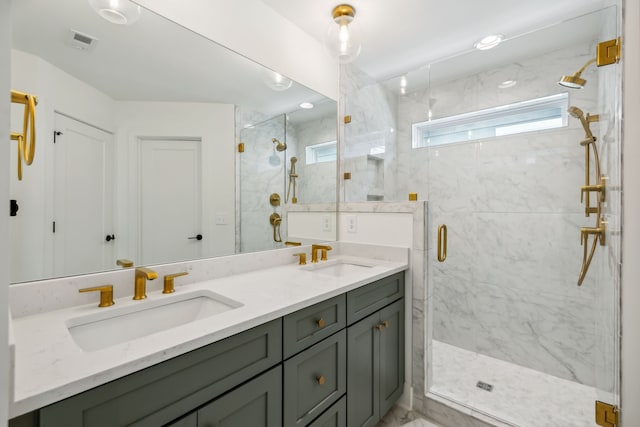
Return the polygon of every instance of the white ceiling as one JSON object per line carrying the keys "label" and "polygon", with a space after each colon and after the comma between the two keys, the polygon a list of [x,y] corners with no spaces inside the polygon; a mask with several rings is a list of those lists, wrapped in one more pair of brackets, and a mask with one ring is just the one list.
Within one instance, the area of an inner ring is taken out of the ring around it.
{"label": "white ceiling", "polygon": [[[230,103],[253,109],[268,116],[297,110],[300,102],[307,101],[318,103],[326,98],[295,82],[287,91],[277,92],[269,88],[264,81],[265,68],[213,42],[147,10],[143,10],[140,20],[131,26],[114,25],[106,21],[91,9],[87,0],[22,0],[12,2],[13,47],[36,55],[117,100]],[[78,50],[71,45],[72,29],[97,38],[95,46],[88,50]],[[305,110],[307,115],[315,114],[314,110]]]}
{"label": "white ceiling", "polygon": [[[356,19],[361,30],[362,52],[355,62],[358,67],[376,79],[382,79],[395,76],[433,61],[472,49],[473,43],[488,34],[502,33],[507,39],[600,8],[612,2],[605,0],[408,0],[344,0],[356,8]],[[321,42],[329,25],[333,25],[331,18],[331,12],[334,6],[341,3],[337,0],[330,2],[320,0],[261,0],[266,4]]]}

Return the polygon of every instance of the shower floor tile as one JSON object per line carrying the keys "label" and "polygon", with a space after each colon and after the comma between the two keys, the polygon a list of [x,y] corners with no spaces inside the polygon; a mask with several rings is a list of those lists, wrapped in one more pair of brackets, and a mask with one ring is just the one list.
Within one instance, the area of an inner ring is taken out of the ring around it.
{"label": "shower floor tile", "polygon": [[[594,427],[594,400],[612,401],[610,395],[606,396],[601,392],[597,393],[595,388],[559,378],[517,365],[496,359],[433,340],[432,355],[433,369],[430,392],[493,417],[509,425],[524,427],[562,426],[567,427]],[[492,391],[487,391],[476,386],[479,381],[492,386]]]}

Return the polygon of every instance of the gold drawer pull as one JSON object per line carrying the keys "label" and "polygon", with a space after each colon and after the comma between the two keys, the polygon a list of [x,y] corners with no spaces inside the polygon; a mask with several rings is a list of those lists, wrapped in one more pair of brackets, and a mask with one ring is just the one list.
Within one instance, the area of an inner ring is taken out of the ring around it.
{"label": "gold drawer pull", "polygon": [[388,321],[384,321],[375,326],[378,331],[382,331],[381,330],[388,327],[389,326],[389,322]]}
{"label": "gold drawer pull", "polygon": [[323,385],[325,383],[325,379],[324,376],[321,375],[316,377],[316,380],[319,385]]}
{"label": "gold drawer pull", "polygon": [[319,318],[321,319],[316,320],[316,323],[319,328],[323,328],[325,326],[325,322],[323,318]]}

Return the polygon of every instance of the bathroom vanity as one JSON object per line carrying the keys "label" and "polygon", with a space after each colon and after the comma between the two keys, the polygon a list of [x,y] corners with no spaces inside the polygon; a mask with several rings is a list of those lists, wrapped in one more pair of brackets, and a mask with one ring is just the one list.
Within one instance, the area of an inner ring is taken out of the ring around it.
{"label": "bathroom vanity", "polygon": [[[230,426],[373,426],[401,396],[404,385],[404,348],[405,330],[404,273],[407,263],[338,256],[328,262],[304,266],[292,264],[186,285],[176,291],[202,295],[205,290],[227,297],[241,305],[220,314],[134,340],[89,350],[72,351],[75,356],[97,364],[121,350],[121,361],[113,360],[92,374],[53,388],[23,400],[21,411],[25,425],[42,426],[204,426],[224,424]],[[132,371],[99,385],[89,385],[113,368],[117,373],[123,366]],[[158,353],[153,349],[159,336],[173,341],[182,335],[181,342]],[[145,366],[133,354],[144,351],[144,342],[149,345],[147,361],[158,361]],[[66,391],[70,393],[69,397],[47,404],[36,404]],[[26,323],[19,318],[13,324],[16,335],[26,332]],[[53,311],[61,316],[77,315],[77,307]],[[20,337],[16,336],[16,369],[20,373]],[[201,337],[194,339],[195,329],[206,330],[204,345]],[[93,316],[102,309],[85,307],[79,309]],[[173,356],[174,348],[189,348],[195,342],[194,348]],[[24,319],[42,316],[53,322],[50,311]],[[51,371],[63,369],[52,360]],[[21,376],[17,375],[16,388],[19,392]],[[161,297],[150,292],[150,300]]]}

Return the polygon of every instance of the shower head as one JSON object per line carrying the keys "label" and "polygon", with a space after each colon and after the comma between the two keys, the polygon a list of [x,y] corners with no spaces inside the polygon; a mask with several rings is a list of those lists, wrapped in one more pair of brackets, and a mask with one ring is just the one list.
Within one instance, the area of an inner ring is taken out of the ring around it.
{"label": "shower head", "polygon": [[562,76],[558,82],[559,85],[569,88],[576,89],[582,89],[586,83],[585,79],[581,78],[581,73],[591,64],[596,62],[596,58],[593,58],[583,65],[577,72],[572,75],[566,75]]}
{"label": "shower head", "polygon": [[285,151],[287,148],[287,147],[286,143],[283,143],[278,140],[279,139],[273,138],[272,139],[272,143],[275,144],[276,150],[279,152]]}
{"label": "shower head", "polygon": [[570,106],[568,109],[568,113],[573,117],[579,119],[581,119],[584,115],[583,111],[579,108],[574,106]]}
{"label": "shower head", "polygon": [[586,117],[583,111],[579,108],[574,106],[570,106],[567,111],[573,118],[579,119],[585,131],[586,138],[581,143],[581,145],[585,145],[587,143],[596,141],[591,131],[589,123],[599,121],[599,115],[591,115],[587,113]]}

